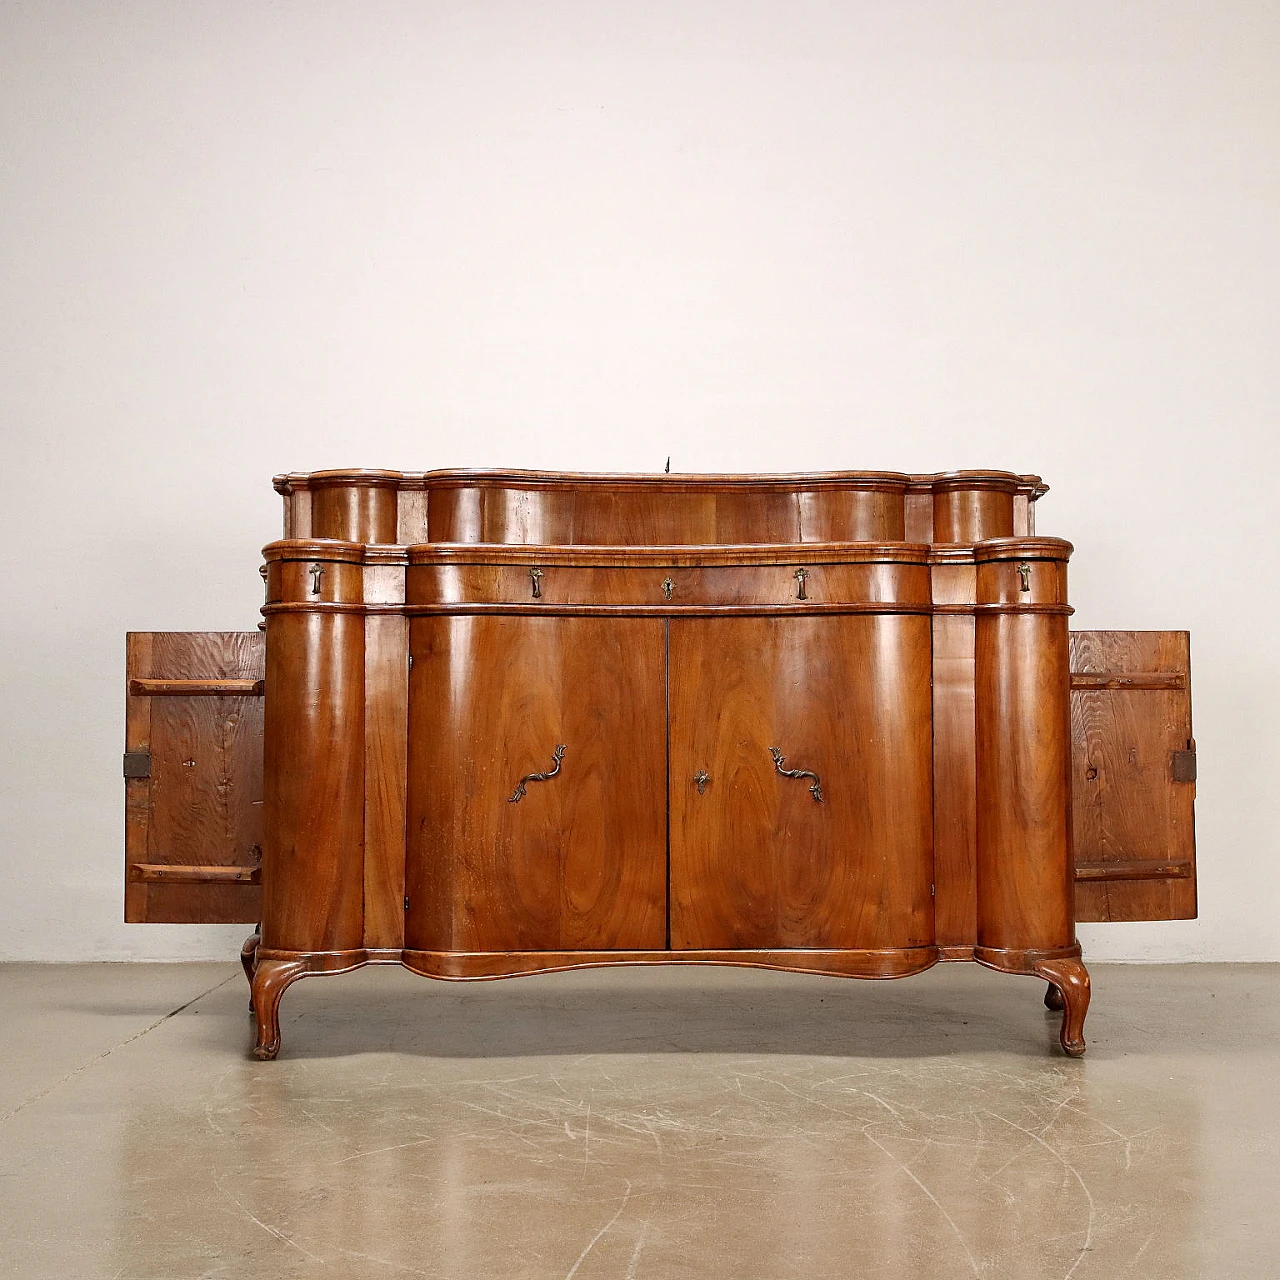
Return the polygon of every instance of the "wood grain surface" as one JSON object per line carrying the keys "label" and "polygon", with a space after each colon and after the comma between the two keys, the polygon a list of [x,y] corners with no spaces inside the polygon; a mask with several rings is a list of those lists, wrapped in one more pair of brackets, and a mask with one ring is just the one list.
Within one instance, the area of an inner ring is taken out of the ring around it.
{"label": "wood grain surface", "polygon": [[663,474],[635,475],[482,470],[411,472],[354,469],[280,475],[274,481],[285,502],[285,537],[325,537],[367,542],[557,543],[718,544],[905,540],[960,542],[1032,532],[1031,508],[1047,488],[1038,477],[995,471],[967,471],[921,475],[860,471],[758,475]]}
{"label": "wood grain surface", "polygon": [[264,852],[262,938],[264,947],[322,951],[358,948],[363,942],[363,907],[365,783],[365,619],[357,614],[301,610],[268,613],[266,695],[264,734]]}
{"label": "wood grain surface", "polygon": [[[649,949],[666,945],[665,623],[660,620],[497,617],[493,618],[414,618],[411,625],[407,946],[422,950]],[[559,745],[566,749],[556,777],[528,784],[518,802],[511,799],[522,776],[550,771]]]}
{"label": "wood grain surface", "polygon": [[1082,631],[1071,634],[1071,703],[1073,822],[1076,867],[1075,912],[1079,921],[1128,921],[1195,918],[1197,911],[1194,823],[1195,782],[1174,780],[1173,754],[1192,750],[1189,634],[1181,631],[1124,632]]}
{"label": "wood grain surface", "polygon": [[977,797],[975,770],[975,618],[943,614],[933,619],[933,783],[936,900],[935,905],[936,939],[939,946],[973,946],[977,940],[976,821]]}
{"label": "wood grain surface", "polygon": [[1062,1011],[1064,1051],[1081,1053],[1089,989],[1074,933],[1073,895],[1081,919],[1142,919],[1194,914],[1193,775],[1186,634],[1077,633],[1068,660],[1067,542],[1033,535],[1040,478],[1004,472],[613,476],[566,473],[348,471],[280,475],[287,540],[266,547],[266,659],[259,633],[130,637],[127,918],[263,922],[241,957],[251,977],[259,1057],[278,1052],[280,995],[298,978],[382,962],[458,980],[611,964],[742,964],[870,978],[904,976],[947,958],[1044,979]]}
{"label": "wood grain surface", "polygon": [[[254,877],[234,881],[205,868],[257,868],[262,858],[262,746],[263,698],[254,694],[263,676],[263,636],[255,632],[130,633],[127,638],[127,685],[132,691],[127,695],[126,752],[150,753],[149,776],[126,780],[125,919],[130,922],[255,922],[260,915],[261,893]],[[208,687],[220,684],[245,691],[237,694],[211,694]]]}
{"label": "wood grain surface", "polygon": [[1066,617],[1060,615],[1011,611],[979,615],[975,623],[978,943],[992,950],[1064,948],[1075,944],[1071,891],[1069,672]]}
{"label": "wood grain surface", "polygon": [[[929,619],[911,615],[834,618],[673,620],[670,625],[671,944],[674,948],[913,947],[933,942]],[[811,770],[821,777],[822,802],[815,801],[808,780],[780,776],[769,748],[783,752],[786,768]]]}

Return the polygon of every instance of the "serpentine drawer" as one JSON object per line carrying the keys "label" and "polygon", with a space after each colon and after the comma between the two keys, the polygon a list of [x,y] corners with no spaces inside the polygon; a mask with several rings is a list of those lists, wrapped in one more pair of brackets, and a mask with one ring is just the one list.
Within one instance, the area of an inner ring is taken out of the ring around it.
{"label": "serpentine drawer", "polygon": [[410,548],[406,587],[406,612],[415,613],[468,611],[473,608],[511,610],[601,609],[668,613],[692,609],[788,609],[810,611],[928,612],[932,606],[927,546],[871,543],[705,549],[612,547],[488,546],[421,545]]}

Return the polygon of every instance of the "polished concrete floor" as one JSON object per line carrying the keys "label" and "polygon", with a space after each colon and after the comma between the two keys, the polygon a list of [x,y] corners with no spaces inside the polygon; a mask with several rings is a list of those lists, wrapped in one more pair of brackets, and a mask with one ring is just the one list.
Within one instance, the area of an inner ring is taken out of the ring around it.
{"label": "polished concrete floor", "polygon": [[1087,1058],[1064,1059],[1038,983],[953,964],[898,983],[863,983],[744,970],[600,970],[484,984],[444,985],[386,968],[299,983],[284,996],[282,1057],[272,1064],[250,1060],[245,984],[238,965],[0,966],[0,1275],[28,1278],[431,1277],[446,1280],[783,1280],[790,1277],[1104,1279],[1280,1276],[1280,966],[1096,966]]}

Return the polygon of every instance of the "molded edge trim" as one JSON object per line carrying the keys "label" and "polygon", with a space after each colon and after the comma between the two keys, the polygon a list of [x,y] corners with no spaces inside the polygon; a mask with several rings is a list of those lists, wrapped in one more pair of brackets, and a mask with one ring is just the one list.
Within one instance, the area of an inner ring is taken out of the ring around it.
{"label": "molded edge trim", "polygon": [[[682,605],[674,601],[654,605],[622,604],[599,605],[487,603],[425,604],[398,606],[398,610],[409,616],[458,615],[487,615],[659,617],[746,616],[807,616],[829,614],[899,614],[930,615],[934,609],[930,603],[851,602],[847,603],[771,604],[763,603],[735,605],[696,604]],[[277,606],[268,606],[263,613]]]}
{"label": "molded edge trim", "polygon": [[1066,561],[1074,550],[1073,544],[1063,538],[1037,537],[989,538],[973,544],[974,562],[985,563],[1009,560],[1053,560]]}
{"label": "molded edge trim", "polygon": [[819,488],[837,488],[919,493],[982,489],[1024,494],[1033,502],[1049,490],[1040,477],[995,470],[958,471],[926,474],[866,471],[767,473],[592,473],[478,469],[444,469],[428,471],[404,471],[353,468],[277,474],[272,485],[281,495],[309,489],[353,486],[415,490],[440,488],[513,487],[548,489],[585,487],[623,489],[638,487],[691,491],[747,489],[801,490]]}
{"label": "molded edge trim", "polygon": [[617,570],[639,567],[712,567],[767,566],[785,567],[800,563],[841,567],[853,564],[897,564],[926,567],[930,561],[930,544],[906,542],[812,542],[808,543],[700,544],[583,544],[561,545],[526,543],[417,543],[407,549],[410,566],[439,565],[500,566],[535,562],[540,566],[590,567]]}
{"label": "molded edge trim", "polygon": [[973,949],[973,958],[982,965],[1003,972],[1028,975],[1035,975],[1040,964],[1049,961],[1063,959],[1079,959],[1083,953],[1079,942],[1070,946],[1053,949],[1003,949],[978,946]]}
{"label": "molded edge trim", "polygon": [[527,951],[470,953],[405,950],[403,964],[412,971],[431,977],[458,980],[480,980],[573,969],[645,965],[684,964],[763,968],[812,974],[882,979],[906,976],[926,970],[938,961],[938,950],[933,946],[906,948],[849,950],[795,949],[584,951],[545,952]]}
{"label": "molded edge trim", "polygon": [[367,964],[399,964],[423,976],[449,980],[487,980],[584,968],[682,964],[762,968],[811,974],[876,979],[906,977],[932,967],[939,960],[939,948],[931,946],[873,949],[618,950],[474,952],[449,952],[408,949],[358,949],[328,952],[302,952],[258,947],[257,959],[303,964],[306,974],[341,974]]}

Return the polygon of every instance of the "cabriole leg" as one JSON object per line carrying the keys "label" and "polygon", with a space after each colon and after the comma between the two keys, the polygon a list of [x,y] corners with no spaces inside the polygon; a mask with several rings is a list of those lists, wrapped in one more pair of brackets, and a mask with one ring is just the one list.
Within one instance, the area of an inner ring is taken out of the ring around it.
{"label": "cabriole leg", "polygon": [[[1063,1011],[1060,1039],[1063,1050],[1067,1055],[1075,1057],[1083,1055],[1086,1048],[1083,1027],[1090,1000],[1090,979],[1082,960],[1072,958],[1044,961],[1036,966],[1035,973],[1051,984],[1051,990],[1055,990]],[[1045,1002],[1049,1005],[1049,995]]]}
{"label": "cabriole leg", "polygon": [[279,1004],[284,991],[291,983],[306,973],[309,968],[305,961],[293,960],[259,959],[256,964],[251,982],[252,1002],[256,1023],[256,1038],[253,1055],[260,1060],[273,1060],[280,1050]]}

